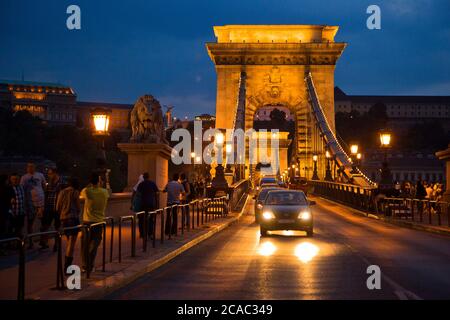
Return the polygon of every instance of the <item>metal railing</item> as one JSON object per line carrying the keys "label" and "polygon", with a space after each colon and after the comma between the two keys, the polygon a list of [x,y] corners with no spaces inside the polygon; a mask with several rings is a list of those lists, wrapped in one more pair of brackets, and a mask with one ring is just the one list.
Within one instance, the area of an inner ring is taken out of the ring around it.
{"label": "metal railing", "polygon": [[[40,232],[27,235],[22,238],[16,237],[0,240],[0,244],[9,243],[13,243],[17,244],[18,252],[18,265],[19,269],[18,276],[18,286],[17,299],[22,301],[25,297],[26,243],[36,238],[46,237],[54,239],[57,248],[56,267],[56,289],[65,289],[64,278],[64,273],[62,259],[62,236],[66,235],[75,230],[82,231],[86,242],[90,242],[93,228],[102,228],[102,271],[106,272],[106,254],[109,241],[109,262],[113,262],[113,256],[115,225],[118,221],[118,262],[122,263],[123,247],[123,230],[126,223],[131,224],[131,257],[136,257],[136,231],[137,225],[136,221],[140,218],[144,219],[143,228],[143,241],[142,248],[143,252],[147,251],[149,219],[153,220],[153,229],[151,233],[152,239],[152,247],[156,247],[158,217],[160,226],[160,243],[163,244],[166,238],[170,239],[178,234],[180,228],[182,236],[186,230],[193,230],[198,228],[204,224],[227,215],[229,211],[229,197],[225,197],[197,199],[188,203],[170,206],[145,213],[144,211],[116,218],[106,216],[105,221],[91,224],[85,224],[54,231]],[[89,246],[85,245],[81,249],[86,261],[86,278],[89,279],[91,274],[88,250]],[[177,223],[174,233],[170,232],[166,237],[166,225],[172,226],[175,217]],[[109,228],[110,236],[108,241],[107,234],[108,226]]]}
{"label": "metal railing", "polygon": [[426,199],[402,198],[380,198],[376,203],[376,213],[385,216],[385,217],[405,219],[410,221],[423,223],[431,225],[444,226],[450,227],[450,203],[442,201],[438,201]]}
{"label": "metal railing", "polygon": [[420,199],[400,197],[384,197],[381,195],[377,195],[377,189],[368,187],[363,187],[347,184],[322,181],[308,181],[311,188],[310,192],[321,197],[329,199],[360,210],[385,217],[395,219],[403,219],[433,225],[450,227],[450,203],[441,201],[437,201],[426,199]]}
{"label": "metal railing", "polygon": [[310,188],[309,192],[316,195],[347,205],[360,210],[372,212],[374,208],[373,200],[375,195],[375,188],[358,186],[349,184],[321,181],[314,181],[312,180],[307,182]]}

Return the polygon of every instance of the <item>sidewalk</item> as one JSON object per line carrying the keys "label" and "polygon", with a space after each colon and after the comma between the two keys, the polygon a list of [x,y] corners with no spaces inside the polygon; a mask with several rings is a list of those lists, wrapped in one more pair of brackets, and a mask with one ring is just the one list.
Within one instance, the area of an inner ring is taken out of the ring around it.
{"label": "sidewalk", "polygon": [[[403,218],[398,218],[386,217],[383,215],[378,215],[365,212],[345,205],[323,197],[313,196],[319,198],[324,201],[347,208],[351,213],[358,215],[367,217],[373,219],[378,220],[395,225],[421,231],[429,232],[444,235],[450,236],[450,227],[443,225],[439,226],[435,225],[431,225],[425,222],[426,221],[425,217],[423,222],[413,221],[409,219]],[[432,221],[434,222],[435,217]]]}
{"label": "sidewalk", "polygon": [[[56,290],[56,272],[57,254],[52,252],[52,242],[49,249],[42,251],[35,249],[27,251],[26,256],[25,291],[25,299],[98,299],[130,283],[146,273],[155,269],[192,247],[227,227],[239,219],[248,206],[246,202],[241,212],[232,212],[226,217],[208,222],[193,230],[187,231],[182,235],[180,229],[177,236],[170,240],[166,238],[163,244],[160,244],[159,231],[157,233],[156,247],[152,248],[152,241],[148,240],[147,253],[142,250],[143,244],[138,232],[136,238],[136,257],[131,257],[131,226],[124,227],[122,238],[122,262],[118,263],[118,229],[117,224],[114,231],[113,262],[110,262],[110,244],[111,228],[107,228],[106,263],[106,271],[102,273],[102,259],[103,241],[98,250],[96,261],[96,271],[92,273],[90,279],[86,279],[86,275],[82,273],[81,284],[82,290]],[[18,254],[0,258],[0,300],[16,299],[17,295],[18,273]],[[80,235],[79,237],[73,264],[81,265],[80,250]],[[63,251],[65,248],[65,237],[63,243]],[[158,224],[155,230],[161,230]]]}

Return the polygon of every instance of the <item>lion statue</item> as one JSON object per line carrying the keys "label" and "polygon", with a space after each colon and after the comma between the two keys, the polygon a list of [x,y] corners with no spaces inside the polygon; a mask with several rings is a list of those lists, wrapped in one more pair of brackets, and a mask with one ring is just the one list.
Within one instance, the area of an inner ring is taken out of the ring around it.
{"label": "lion statue", "polygon": [[129,141],[136,143],[168,143],[165,137],[164,123],[161,105],[152,95],[144,95],[137,100],[130,114],[130,123],[132,131],[132,135]]}

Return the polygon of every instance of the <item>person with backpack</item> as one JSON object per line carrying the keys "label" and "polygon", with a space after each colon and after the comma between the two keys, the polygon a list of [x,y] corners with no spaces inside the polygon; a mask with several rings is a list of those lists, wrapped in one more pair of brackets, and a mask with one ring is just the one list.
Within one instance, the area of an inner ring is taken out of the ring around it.
{"label": "person with backpack", "polygon": [[[68,181],[68,186],[59,192],[56,203],[56,211],[58,212],[62,228],[72,228],[80,225],[80,215],[81,209],[80,202],[79,181],[75,178],[70,178]],[[73,255],[79,231],[77,228],[73,230],[68,230],[64,232],[67,238],[66,254],[65,255],[64,271],[67,273],[67,268],[73,263]]]}

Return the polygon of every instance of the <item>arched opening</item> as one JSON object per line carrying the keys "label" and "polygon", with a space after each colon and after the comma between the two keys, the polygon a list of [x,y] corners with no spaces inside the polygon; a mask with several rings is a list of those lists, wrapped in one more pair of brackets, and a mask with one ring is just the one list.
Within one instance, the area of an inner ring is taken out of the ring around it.
{"label": "arched opening", "polygon": [[[269,148],[264,148],[258,147],[258,162],[259,160],[258,166],[254,168],[256,175],[263,174],[276,174],[281,176],[288,167],[290,158],[294,148],[294,144],[290,143],[294,140],[296,131],[295,124],[295,114],[287,106],[280,104],[269,104],[259,107],[254,111],[252,125],[254,130],[258,132],[258,136],[261,137],[264,135],[263,131],[270,133],[271,130],[277,130],[281,133],[278,136],[278,146],[279,150],[277,155],[271,155]],[[266,142],[270,145],[270,141]]]}

